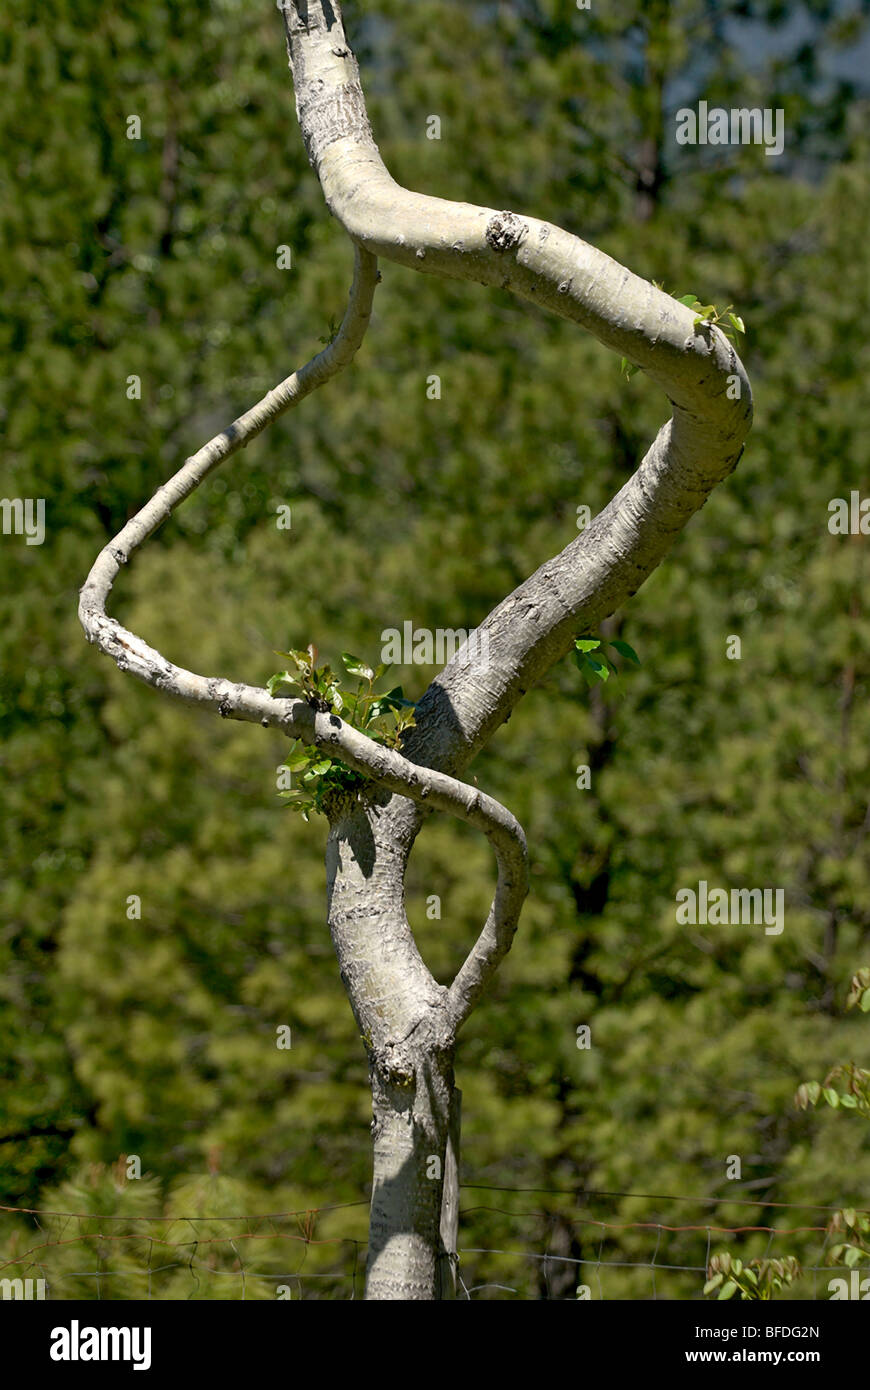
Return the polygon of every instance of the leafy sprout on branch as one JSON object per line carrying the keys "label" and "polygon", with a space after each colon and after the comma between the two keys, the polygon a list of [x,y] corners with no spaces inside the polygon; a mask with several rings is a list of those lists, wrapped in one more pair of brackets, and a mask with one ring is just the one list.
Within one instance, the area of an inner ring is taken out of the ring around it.
{"label": "leafy sprout on branch", "polygon": [[[391,667],[382,664],[373,669],[351,653],[342,653],[341,660],[349,676],[359,678],[356,690],[341,688],[343,676],[335,674],[329,665],[317,666],[317,648],[310,644],[307,649],[277,652],[293,666],[275,674],[266,682],[269,693],[277,699],[298,692],[317,711],[337,714],[350,726],[363,732],[373,741],[392,748],[400,748],[402,734],[414,725],[414,703],[405,699],[401,685],[379,694],[374,687]],[[294,812],[300,812],[308,822],[311,811],[325,812],[325,799],[331,794],[358,795],[369,783],[369,779],[338,761],[295,739],[282,766],[292,774],[299,774],[300,787],[280,791],[279,795]]]}
{"label": "leafy sprout on branch", "polygon": [[[693,292],[677,297],[679,302],[695,312],[694,327],[718,327],[728,339],[735,343],[737,334],[745,334],[745,324],[743,318],[733,310],[733,305],[729,304],[720,312],[714,304],[703,304]],[[627,380],[631,380],[639,368],[625,357],[621,357],[620,370]],[[656,288],[665,292],[662,285],[653,281]]]}

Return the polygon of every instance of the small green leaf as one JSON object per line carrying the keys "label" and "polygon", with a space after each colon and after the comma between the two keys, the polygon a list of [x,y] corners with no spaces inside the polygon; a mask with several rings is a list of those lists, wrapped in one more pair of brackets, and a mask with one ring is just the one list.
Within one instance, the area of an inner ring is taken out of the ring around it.
{"label": "small green leaf", "polygon": [[745,334],[745,328],[744,321],[741,316],[733,313],[729,313],[728,317],[736,330],[741,334]]}
{"label": "small green leaf", "polygon": [[725,1284],[719,1294],[718,1301],[725,1301],[731,1298],[737,1290],[738,1286],[735,1281],[729,1279]]}
{"label": "small green leaf", "polygon": [[293,754],[285,760],[284,766],[291,772],[301,771],[308,766],[310,754],[305,749]]}
{"label": "small green leaf", "polygon": [[622,656],[631,661],[636,665],[641,665],[640,660],[635,651],[629,644],[620,639],[608,643]]}
{"label": "small green leaf", "polygon": [[286,671],[272,676],[267,683],[267,688],[271,696],[275,697],[276,691],[283,686],[299,686],[298,680]]}
{"label": "small green leaf", "polygon": [[341,655],[341,660],[350,674],[360,676],[366,680],[370,681],[374,679],[374,671],[359,658],[344,651]]}
{"label": "small green leaf", "polygon": [[840,1095],[832,1088],[824,1088],[822,1094],[828,1105],[832,1108],[837,1108],[840,1101]]}
{"label": "small green leaf", "polygon": [[380,697],[387,707],[393,709],[416,709],[415,702],[405,699],[402,686],[397,686]]}
{"label": "small green leaf", "polygon": [[699,301],[694,293],[690,293],[685,295],[678,297],[678,302],[690,308],[699,303]]}
{"label": "small green leaf", "polygon": [[575,640],[575,648],[579,651],[585,653],[593,651],[600,648],[601,644],[600,640],[594,639],[583,639],[579,638]]}
{"label": "small green leaf", "polygon": [[703,1292],[706,1295],[715,1290],[723,1281],[724,1277],[722,1273],[717,1273],[704,1285]]}
{"label": "small green leaf", "polygon": [[852,1268],[859,1263],[863,1253],[859,1247],[854,1246],[850,1246],[845,1250],[844,1261],[848,1268]]}
{"label": "small green leaf", "polygon": [[585,670],[591,670],[595,678],[602,682],[606,682],[610,676],[610,670],[606,663],[595,656],[587,655],[585,658]]}

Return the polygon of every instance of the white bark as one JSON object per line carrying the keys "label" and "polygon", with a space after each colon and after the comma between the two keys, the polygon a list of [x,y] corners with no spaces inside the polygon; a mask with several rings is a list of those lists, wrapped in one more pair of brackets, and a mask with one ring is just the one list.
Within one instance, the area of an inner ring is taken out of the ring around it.
{"label": "white bark", "polygon": [[[334,343],[193,456],[100,553],[81,593],[80,615],[87,637],[130,673],[172,696],[209,705],[222,715],[276,727],[334,754],[374,783],[372,795],[336,814],[327,847],[329,922],[342,977],[372,1064],[375,1157],[367,1298],[437,1297],[443,1174],[455,1097],[453,1066],[456,1036],[510,946],[527,888],[525,836],[508,810],[457,778],[528,688],[569,650],[576,634],[593,629],[640,587],[710,492],[735,466],[752,419],[749,383],[735,350],[716,328],[695,327],[692,312],[575,236],[531,217],[428,197],[402,188],[388,175],[372,138],[357,70],[335,0],[283,0],[301,132],[328,205],[356,246],[356,272],[347,313]],[[642,368],[664,391],[674,409],[633,476],[589,527],[496,607],[482,625],[488,640],[487,664],[450,662],[427,690],[401,753],[388,750],[302,700],[272,700],[267,691],[179,669],[106,614],[106,601],[119,568],[212,469],[351,360],[368,323],[378,254],[414,269],[506,289],[573,321]],[[413,841],[430,810],[446,810],[486,833],[495,851],[498,883],[484,928],[449,989],[436,983],[419,954],[404,911],[404,873]]]}
{"label": "white bark", "polygon": [[[489,657],[485,666],[452,661],[426,691],[405,750],[414,760],[459,775],[532,684],[568,651],[578,633],[592,630],[640,586],[711,491],[736,465],[751,421],[751,393],[745,372],[730,342],[715,328],[695,327],[694,313],[575,236],[529,216],[427,197],[398,186],[385,169],[371,134],[356,64],[346,39],[337,2],[283,4],[300,128],[329,207],[356,244],[410,268],[507,289],[577,323],[644,370],[665,392],[674,410],[634,475],[588,529],[503,601],[484,621]],[[379,812],[376,824],[360,811],[334,824],[330,840],[343,867],[330,884],[330,923],[340,960],[361,950],[375,965],[375,975],[355,981],[359,1017],[369,1017],[374,999],[394,1036],[417,1018],[431,1027],[438,1008],[408,930],[400,894],[408,855],[422,821],[419,805],[394,800]],[[495,914],[450,988],[446,1009],[452,1036],[471,1011],[510,943]],[[418,1253],[407,1233],[407,1201],[398,1193],[393,1214],[393,1252],[416,1289],[419,1272]],[[395,1259],[389,1281],[381,1278],[382,1253],[373,1247],[370,1258],[369,1297],[394,1297]],[[401,943],[403,981],[394,992],[388,965],[396,943]],[[350,868],[366,846],[371,870],[362,875]],[[424,1048],[407,1064],[423,1077],[426,1055]],[[389,1054],[373,1049],[375,1071]]]}

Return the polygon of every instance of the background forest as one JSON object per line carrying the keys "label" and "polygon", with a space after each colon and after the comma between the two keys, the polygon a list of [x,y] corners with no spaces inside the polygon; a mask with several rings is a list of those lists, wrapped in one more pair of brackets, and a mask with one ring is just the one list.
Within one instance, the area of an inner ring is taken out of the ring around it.
{"label": "background forest", "polygon": [[[474,1297],[572,1298],[580,1281],[597,1297],[700,1297],[707,1249],[791,1254],[820,1265],[828,1206],[869,1204],[870,1138],[860,1115],[795,1109],[795,1087],[846,1059],[867,1060],[870,1020],[844,1008],[850,975],[870,962],[868,538],[830,534],[828,502],[870,486],[870,4],[599,0],[347,2],[345,17],[358,54],[376,137],[393,176],[418,190],[552,219],[673,293],[736,306],[748,329],[739,347],[754,385],[757,418],[744,457],[635,599],[606,626],[638,649],[643,665],[590,692],[568,661],[528,696],[471,771],[526,827],[533,889],[498,984],[462,1033],[457,1070],[463,1097],[461,1275]],[[344,308],[352,257],[303,155],[277,8],[248,0],[55,0],[10,0],[0,21],[0,234],[3,496],[45,498],[45,543],[1,535],[0,1204],[83,1216],[0,1215],[0,1274],[45,1275],[53,1297],[183,1298],[360,1296],[371,1160],[366,1065],[325,926],[324,819],[290,816],[276,794],[283,739],[170,703],[127,678],[83,642],[76,595],[99,549],[184,458],[314,352]],[[121,577],[111,611],[177,663],[261,685],[281,665],[273,650],[313,643],[334,666],[343,649],[376,663],[385,627],[468,628],[576,532],[578,506],[597,511],[634,469],[668,410],[656,388],[578,330],[503,295],[383,266],[371,330],[353,368],[219,470]],[[410,865],[408,911],[424,955],[440,979],[456,970],[488,911],[494,868],[482,838],[441,816],[421,834]],[[677,925],[674,894],[698,883],[785,889],[785,930]],[[677,146],[674,111],[698,103],[784,109],[786,148]],[[393,674],[418,699],[437,669],[414,666]],[[708,1236],[708,1227],[766,1226],[798,1235]]]}

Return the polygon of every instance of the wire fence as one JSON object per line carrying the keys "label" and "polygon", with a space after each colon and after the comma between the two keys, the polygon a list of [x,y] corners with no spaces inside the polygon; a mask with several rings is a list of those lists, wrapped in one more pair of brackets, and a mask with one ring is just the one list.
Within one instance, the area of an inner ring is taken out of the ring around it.
{"label": "wire fence", "polygon": [[[470,1300],[703,1299],[712,1258],[725,1254],[763,1275],[773,1261],[793,1262],[791,1276],[772,1292],[776,1298],[831,1299],[834,1279],[853,1283],[856,1271],[841,1261],[834,1208],[733,1198],[711,1199],[639,1194],[461,1185],[466,1202],[461,1206],[457,1298]],[[0,1298],[195,1300],[355,1299],[363,1297],[368,1202],[358,1201],[255,1216],[140,1215],[75,1212],[0,1206],[8,1237],[0,1246]],[[616,1218],[602,1208],[653,1203],[708,1208],[757,1207],[785,1224],[726,1224],[701,1217],[691,1222]],[[497,1200],[474,1201],[472,1193],[500,1194]],[[472,1233],[472,1243],[463,1244],[463,1231]],[[805,1225],[791,1213],[803,1213]]]}

